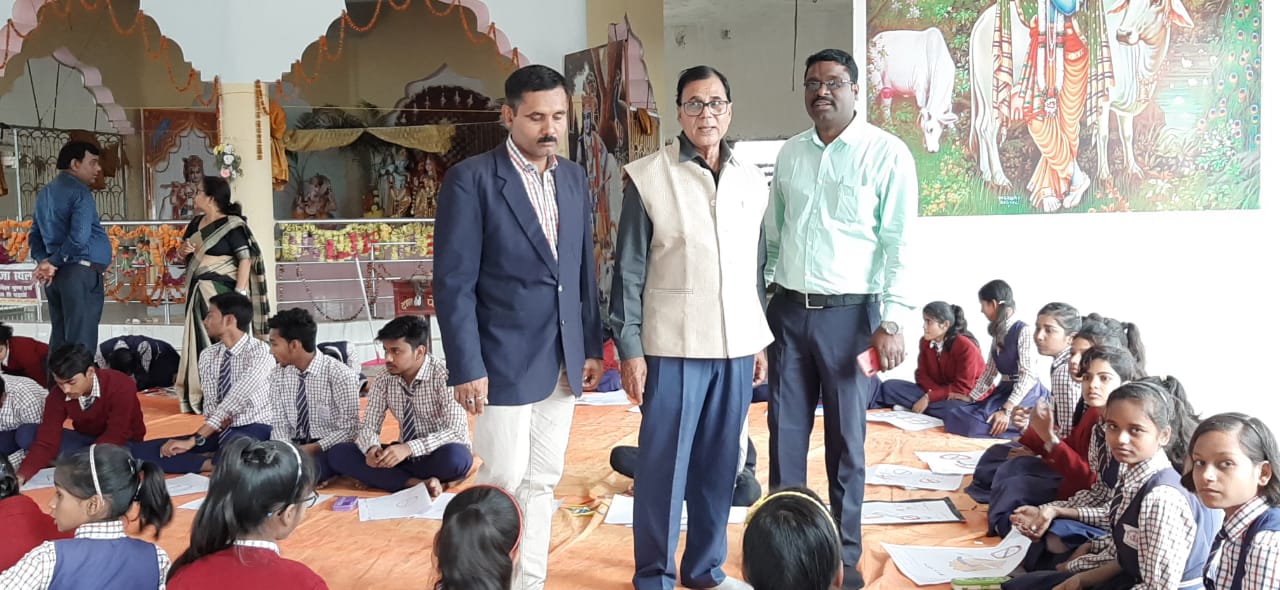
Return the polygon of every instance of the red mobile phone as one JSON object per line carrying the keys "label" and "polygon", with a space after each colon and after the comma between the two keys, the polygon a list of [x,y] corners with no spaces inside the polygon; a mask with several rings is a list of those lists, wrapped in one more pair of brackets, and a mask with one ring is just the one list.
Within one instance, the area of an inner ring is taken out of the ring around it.
{"label": "red mobile phone", "polygon": [[857,357],[857,361],[864,374],[869,377],[875,375],[881,368],[878,352],[873,348],[869,348]]}

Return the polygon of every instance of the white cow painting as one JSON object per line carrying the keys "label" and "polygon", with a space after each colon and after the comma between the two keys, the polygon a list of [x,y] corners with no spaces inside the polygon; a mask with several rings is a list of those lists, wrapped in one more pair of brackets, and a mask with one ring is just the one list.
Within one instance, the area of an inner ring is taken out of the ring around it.
{"label": "white cow painting", "polygon": [[926,150],[932,153],[939,152],[940,139],[945,128],[953,128],[958,118],[952,110],[956,71],[956,67],[941,30],[934,26],[924,30],[896,30],[879,33],[872,39],[870,47],[871,62],[868,71],[868,81],[881,107],[885,120],[889,119],[893,99],[898,96],[914,96],[919,109],[918,123],[923,135]]}

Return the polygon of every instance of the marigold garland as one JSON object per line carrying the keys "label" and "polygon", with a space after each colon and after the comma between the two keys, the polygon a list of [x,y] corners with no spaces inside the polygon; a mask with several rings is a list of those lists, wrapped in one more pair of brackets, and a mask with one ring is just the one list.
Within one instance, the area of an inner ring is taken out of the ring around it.
{"label": "marigold garland", "polygon": [[[294,261],[304,258],[314,258],[324,261],[335,261],[348,260],[355,256],[385,260],[399,260],[407,258],[430,258],[433,253],[434,225],[427,223],[408,223],[394,227],[387,223],[361,223],[348,225],[341,229],[323,229],[313,224],[288,225],[282,229],[280,261]],[[388,243],[410,244],[411,245],[376,246]]]}
{"label": "marigold garland", "polygon": [[[151,306],[185,302],[185,281],[182,276],[172,277],[167,265],[181,262],[178,250],[182,243],[182,228],[171,225],[126,227],[113,225],[106,230],[114,254],[113,266],[117,272],[107,275],[121,277],[106,289],[106,295],[119,302],[139,302]],[[28,261],[30,256],[29,233],[32,221],[0,220],[0,263],[19,263]]]}

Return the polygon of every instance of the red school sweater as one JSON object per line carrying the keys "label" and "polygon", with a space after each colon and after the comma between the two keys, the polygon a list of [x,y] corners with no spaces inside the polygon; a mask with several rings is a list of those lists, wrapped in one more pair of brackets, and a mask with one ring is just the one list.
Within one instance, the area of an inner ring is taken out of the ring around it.
{"label": "red school sweater", "polygon": [[1066,439],[1060,441],[1049,454],[1045,452],[1045,444],[1032,428],[1027,428],[1019,440],[1020,444],[1032,450],[1042,457],[1047,464],[1064,478],[1058,490],[1058,500],[1067,500],[1078,491],[1092,487],[1098,476],[1088,462],[1089,450],[1095,425],[1102,421],[1102,410],[1089,407]]}
{"label": "red school sweater", "polygon": [[985,364],[982,352],[974,342],[967,337],[960,335],[953,339],[951,348],[939,354],[930,347],[930,340],[921,338],[916,373],[916,384],[927,393],[931,403],[945,400],[950,393],[969,394],[984,370]]}
{"label": "red school sweater", "polygon": [[269,588],[273,590],[327,590],[328,586],[322,578],[304,564],[284,558],[268,548],[234,546],[202,558],[178,570],[166,585],[171,590],[225,590],[229,588]]}
{"label": "red school sweater", "polygon": [[140,442],[145,439],[146,428],[133,379],[125,374],[109,369],[95,369],[95,375],[99,382],[100,396],[88,410],[82,410],[79,399],[66,400],[66,395],[57,387],[52,388],[46,399],[43,417],[35,440],[17,473],[27,481],[37,472],[48,465],[59,453],[64,422],[69,418],[75,431],[85,435],[95,437],[98,444],[124,445],[131,440]]}
{"label": "red school sweater", "polygon": [[43,512],[32,498],[22,495],[18,495],[0,500],[0,521],[3,525],[4,534],[0,536],[0,572],[9,569],[31,550],[46,541],[71,538],[72,534],[58,531],[51,516]]}

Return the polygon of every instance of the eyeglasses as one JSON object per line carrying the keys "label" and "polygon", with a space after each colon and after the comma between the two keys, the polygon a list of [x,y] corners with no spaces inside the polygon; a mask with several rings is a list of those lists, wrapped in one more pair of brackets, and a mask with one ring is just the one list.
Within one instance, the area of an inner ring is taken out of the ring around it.
{"label": "eyeglasses", "polygon": [[299,504],[303,505],[308,508],[312,508],[317,504],[319,500],[319,496],[318,492],[313,491],[310,495],[300,501]]}
{"label": "eyeglasses", "polygon": [[807,92],[817,92],[821,87],[825,86],[829,91],[833,93],[845,86],[854,84],[853,80],[842,79],[825,81],[809,80],[804,82],[804,87]]}
{"label": "eyeglasses", "polygon": [[720,116],[727,112],[730,102],[723,100],[713,100],[708,102],[704,102],[699,100],[692,100],[681,104],[681,109],[684,114],[691,117],[701,115],[704,108],[708,108],[713,116]]}

